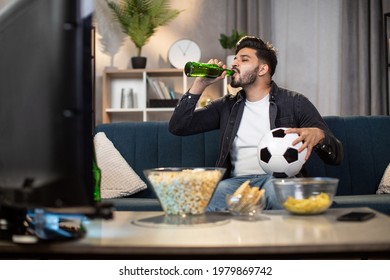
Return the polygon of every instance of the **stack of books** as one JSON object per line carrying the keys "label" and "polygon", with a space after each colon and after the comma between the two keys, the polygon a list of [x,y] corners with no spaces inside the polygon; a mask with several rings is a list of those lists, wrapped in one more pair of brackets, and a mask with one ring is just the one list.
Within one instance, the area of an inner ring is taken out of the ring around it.
{"label": "stack of books", "polygon": [[149,86],[149,107],[153,108],[154,107],[175,107],[178,101],[178,100],[173,90],[168,87],[163,81],[154,79],[147,77],[147,79]]}

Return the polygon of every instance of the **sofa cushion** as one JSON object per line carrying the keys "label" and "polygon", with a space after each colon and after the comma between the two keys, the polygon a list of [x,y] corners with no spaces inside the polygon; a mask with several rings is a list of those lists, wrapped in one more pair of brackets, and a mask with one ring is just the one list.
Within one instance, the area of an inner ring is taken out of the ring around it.
{"label": "sofa cushion", "polygon": [[94,138],[94,142],[97,164],[101,171],[101,198],[111,198],[128,196],[138,192],[146,188],[146,184],[140,178],[133,170],[112,143],[106,136],[104,132],[98,132]]}
{"label": "sofa cushion", "polygon": [[386,169],[383,176],[377,191],[376,193],[379,194],[390,194],[390,164],[389,164]]}

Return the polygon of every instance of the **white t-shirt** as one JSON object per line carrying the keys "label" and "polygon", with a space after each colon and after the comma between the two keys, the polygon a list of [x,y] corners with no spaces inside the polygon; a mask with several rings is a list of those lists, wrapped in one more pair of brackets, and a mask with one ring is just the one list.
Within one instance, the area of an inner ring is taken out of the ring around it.
{"label": "white t-shirt", "polygon": [[259,174],[265,174],[258,161],[257,152],[258,145],[263,136],[270,131],[269,108],[269,94],[259,101],[253,102],[246,100],[243,114],[241,122],[233,143],[231,154],[232,167],[232,176],[250,175]]}

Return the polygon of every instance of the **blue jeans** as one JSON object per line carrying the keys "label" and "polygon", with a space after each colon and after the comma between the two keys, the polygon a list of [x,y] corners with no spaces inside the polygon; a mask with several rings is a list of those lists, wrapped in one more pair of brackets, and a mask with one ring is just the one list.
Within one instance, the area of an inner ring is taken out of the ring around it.
{"label": "blue jeans", "polygon": [[265,174],[267,175],[251,175],[239,176],[230,178],[220,181],[213,195],[207,208],[207,211],[222,211],[226,210],[226,194],[233,194],[238,187],[243,183],[248,180],[250,180],[250,186],[258,186],[265,191],[266,204],[265,209],[282,209],[277,199],[272,181],[275,177]]}

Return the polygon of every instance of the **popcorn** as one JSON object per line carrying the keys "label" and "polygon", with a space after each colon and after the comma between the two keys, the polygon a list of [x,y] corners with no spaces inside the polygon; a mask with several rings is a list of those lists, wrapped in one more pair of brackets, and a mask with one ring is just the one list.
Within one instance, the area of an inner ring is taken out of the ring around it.
{"label": "popcorn", "polygon": [[170,215],[203,214],[212,195],[217,185],[223,174],[221,170],[195,169],[188,169],[180,171],[153,171],[148,174],[148,179],[152,184],[166,214]]}

